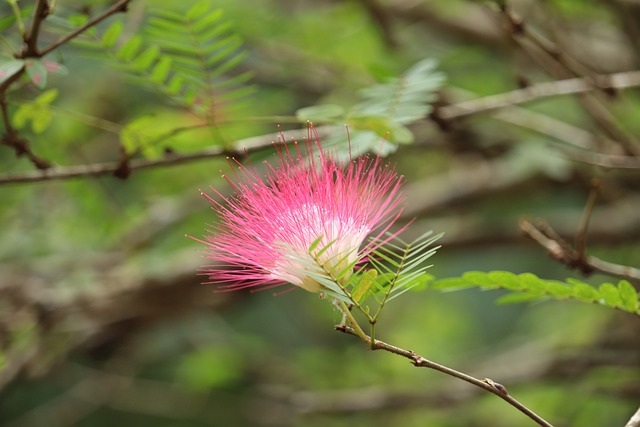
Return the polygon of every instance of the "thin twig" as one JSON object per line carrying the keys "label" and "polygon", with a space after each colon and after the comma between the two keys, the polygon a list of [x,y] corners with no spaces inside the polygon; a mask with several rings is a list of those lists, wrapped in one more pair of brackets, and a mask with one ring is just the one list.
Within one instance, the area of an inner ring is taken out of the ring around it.
{"label": "thin twig", "polygon": [[[508,24],[508,35],[528,54],[550,74],[556,78],[566,78],[573,75],[577,75],[593,83],[601,89],[603,93],[612,94],[612,88],[607,85],[600,85],[601,77],[586,66],[563,52],[554,43],[528,28],[525,24],[523,18],[515,14],[506,3],[500,10],[500,14]],[[577,97],[582,105],[594,120],[597,125],[615,141],[629,154],[640,155],[635,138],[623,129],[612,114],[601,101],[590,93],[586,92]]]}
{"label": "thin twig", "polygon": [[586,257],[586,241],[589,224],[598,195],[600,185],[598,182],[594,182],[593,187],[590,193],[586,204],[584,210],[583,216],[577,233],[574,240],[574,244],[577,255],[580,259]]}
{"label": "thin twig", "polygon": [[[365,335],[365,341],[372,350],[383,350],[406,358],[410,360],[414,366],[432,369],[467,382],[486,391],[496,395],[514,407],[541,426],[546,427],[553,427],[551,424],[511,396],[505,387],[500,384],[488,379],[481,380],[461,372],[429,360],[412,351],[400,348],[379,340],[371,340],[371,338]],[[348,334],[361,337],[354,329],[344,325],[338,325],[335,330]]]}
{"label": "thin twig", "polygon": [[438,110],[438,117],[444,120],[449,120],[492,111],[512,106],[557,96],[585,93],[600,89],[621,89],[640,86],[640,70],[617,73],[599,76],[596,84],[591,78],[573,78],[548,82],[537,83],[526,88],[441,107]]}
{"label": "thin twig", "polygon": [[18,56],[19,58],[36,57],[38,56],[37,42],[38,42],[41,26],[44,20],[50,12],[50,8],[48,0],[37,0],[34,10],[34,14],[29,32],[25,36],[25,45],[22,52]]}
{"label": "thin twig", "polygon": [[42,171],[50,168],[51,164],[46,160],[33,153],[27,140],[20,137],[17,131],[13,127],[9,116],[8,107],[5,99],[4,94],[0,93],[0,112],[5,129],[5,133],[0,136],[0,145],[5,145],[13,149],[18,157],[25,156],[29,159],[38,170]]}
{"label": "thin twig", "polygon": [[64,36],[39,52],[39,57],[45,56],[45,55],[73,39],[85,31],[114,14],[121,12],[125,12],[131,0],[119,0],[119,1],[99,15],[88,21],[84,25]]}
{"label": "thin twig", "polygon": [[616,264],[591,256],[586,256],[580,257],[577,251],[573,248],[567,246],[567,242],[558,238],[549,235],[546,229],[551,230],[549,226],[533,225],[529,220],[522,220],[519,225],[522,232],[526,235],[534,240],[546,249],[552,258],[572,268],[577,269],[586,274],[596,271],[622,278],[627,280],[640,281],[640,269],[628,266]]}
{"label": "thin twig", "polygon": [[[226,155],[230,156],[237,155],[243,155],[245,151],[249,152],[271,146],[279,139],[269,134],[244,139],[236,142],[230,150],[221,146],[214,146],[196,153],[180,154],[171,154],[159,160],[139,159],[130,160],[128,166],[129,171],[182,164],[188,162]],[[11,173],[0,176],[0,185],[7,184],[29,183],[68,179],[81,177],[109,175],[115,173],[121,165],[118,161],[108,163],[100,163],[63,167],[53,167],[46,170]],[[308,130],[287,131],[287,136],[293,139],[300,140],[308,136]],[[316,128],[321,139],[329,131],[330,127],[320,127]]]}

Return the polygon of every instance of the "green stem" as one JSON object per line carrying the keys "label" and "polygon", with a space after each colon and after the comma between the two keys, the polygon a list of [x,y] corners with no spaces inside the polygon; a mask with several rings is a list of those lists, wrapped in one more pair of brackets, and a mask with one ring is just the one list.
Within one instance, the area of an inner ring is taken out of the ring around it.
{"label": "green stem", "polygon": [[24,23],[22,19],[21,12],[18,5],[17,4],[17,0],[10,0],[9,3],[16,18],[16,22],[18,26],[20,32],[24,37],[25,33],[25,28]]}
{"label": "green stem", "polygon": [[371,341],[364,331],[362,329],[356,320],[347,306],[342,300],[338,300],[338,305],[348,320],[351,325],[353,330],[357,336],[365,342],[365,343],[370,344]]}

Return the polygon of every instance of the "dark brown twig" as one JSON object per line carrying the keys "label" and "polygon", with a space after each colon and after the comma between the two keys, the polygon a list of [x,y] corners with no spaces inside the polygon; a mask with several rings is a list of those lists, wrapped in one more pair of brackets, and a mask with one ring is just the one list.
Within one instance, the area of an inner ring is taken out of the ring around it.
{"label": "dark brown twig", "polygon": [[5,133],[0,136],[0,144],[5,145],[13,149],[18,157],[25,156],[32,162],[35,167],[41,171],[43,171],[51,167],[51,164],[33,153],[29,145],[28,141],[20,137],[17,131],[12,127],[5,98],[1,93],[0,96],[0,109],[2,118],[5,128]]}
{"label": "dark brown twig", "polygon": [[50,13],[50,6],[48,0],[37,0],[34,10],[34,13],[29,32],[25,36],[24,40],[25,44],[22,51],[18,56],[20,58],[37,57],[39,56],[38,52],[37,45],[42,24],[44,20]]}
{"label": "dark brown twig", "polygon": [[628,266],[616,264],[601,260],[595,257],[586,255],[580,256],[579,252],[568,244],[565,240],[557,236],[549,226],[543,223],[533,224],[527,220],[522,220],[519,225],[522,232],[526,235],[534,240],[546,249],[552,258],[566,265],[571,268],[577,269],[586,275],[596,271],[622,278],[627,280],[640,281],[640,269]]}
{"label": "dark brown twig", "polygon": [[604,88],[621,89],[640,86],[640,70],[626,72],[622,72],[602,76],[597,82],[587,78],[574,78],[534,84],[526,88],[445,106],[439,108],[438,115],[441,119],[449,120],[482,113],[490,112],[504,108],[557,96],[581,94]]}
{"label": "dark brown twig", "polygon": [[[214,146],[196,153],[180,154],[171,154],[159,160],[139,159],[129,160],[126,164],[126,172],[130,173],[135,170],[139,170],[165,166],[177,165],[193,161],[222,156],[244,155],[245,150],[252,151],[271,146],[278,138],[270,134],[244,139],[236,142],[231,150],[220,146]],[[10,174],[6,174],[0,177],[0,185],[7,184],[28,183],[59,180],[91,176],[100,176],[112,174],[122,170],[124,163],[120,162],[100,163],[63,167],[56,167],[43,171],[33,171]],[[300,140],[308,136],[308,131],[304,129],[295,131],[286,131],[287,137]],[[321,138],[328,133],[329,127],[319,127],[315,129]]]}
{"label": "dark brown twig", "polygon": [[77,29],[64,36],[39,52],[39,57],[45,56],[45,55],[73,39],[85,31],[114,14],[121,12],[125,12],[131,0],[119,0],[119,1],[99,15],[91,19]]}
{"label": "dark brown twig", "polygon": [[[500,14],[507,25],[507,34],[528,54],[543,68],[550,74],[556,78],[566,78],[576,75],[585,79],[598,86],[605,78],[599,75],[577,60],[564,52],[552,42],[526,26],[523,18],[514,13],[506,2],[500,9]],[[635,138],[621,127],[613,115],[601,101],[590,93],[584,93],[577,98],[599,127],[622,147],[628,155],[640,155]],[[612,88],[605,84],[601,87],[607,96],[613,94]]]}
{"label": "dark brown twig", "polygon": [[[541,417],[511,396],[503,385],[497,383],[490,379],[481,380],[461,372],[429,360],[412,351],[400,348],[379,340],[372,340],[369,336],[365,335],[368,347],[372,350],[383,350],[409,359],[414,366],[429,368],[459,379],[478,387],[499,397],[517,409],[539,425],[545,427],[554,427]],[[360,337],[362,336],[349,326],[344,325],[338,325],[335,330],[348,334]]]}
{"label": "dark brown twig", "polygon": [[589,224],[598,195],[600,184],[599,182],[594,182],[593,187],[589,195],[584,211],[580,226],[574,240],[574,244],[576,252],[576,256],[583,259],[586,255],[586,241]]}

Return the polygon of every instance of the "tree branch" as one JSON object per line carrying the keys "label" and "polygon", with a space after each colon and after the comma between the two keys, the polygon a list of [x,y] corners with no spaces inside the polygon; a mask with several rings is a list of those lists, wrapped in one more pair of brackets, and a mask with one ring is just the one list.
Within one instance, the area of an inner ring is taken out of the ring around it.
{"label": "tree branch", "polygon": [[552,258],[566,265],[571,268],[577,269],[585,274],[589,274],[596,271],[622,278],[627,280],[640,281],[640,269],[612,263],[587,255],[581,256],[579,252],[562,239],[547,225],[541,222],[535,225],[527,220],[522,220],[519,225],[521,230],[526,235],[534,240],[546,249]]}
{"label": "tree branch", "polygon": [[[486,391],[496,395],[514,407],[541,426],[546,427],[553,427],[553,426],[510,395],[505,387],[500,384],[488,379],[481,380],[443,365],[433,362],[419,355],[412,351],[400,348],[379,340],[371,340],[371,338],[365,335],[369,347],[373,350],[383,350],[409,359],[414,366],[419,367],[424,367],[435,370],[450,376],[460,379]],[[361,337],[354,329],[345,325],[338,325],[335,330],[348,334]]]}
{"label": "tree branch", "polygon": [[35,57],[39,57],[37,46],[42,23],[50,12],[50,8],[48,0],[37,0],[34,10],[34,14],[29,32],[25,36],[25,45],[22,51],[18,56],[20,58]]}
{"label": "tree branch", "polygon": [[90,20],[79,28],[61,38],[39,52],[38,56],[42,57],[64,44],[65,44],[90,28],[114,14],[121,12],[125,12],[131,0],[119,0],[119,1],[99,15]]}
{"label": "tree branch", "polygon": [[[230,150],[220,146],[214,146],[196,153],[180,154],[171,154],[161,159],[156,160],[140,159],[130,160],[128,164],[129,171],[175,165],[225,155],[243,155],[245,151],[249,152],[271,146],[279,139],[269,134],[245,139],[236,142]],[[29,183],[67,179],[90,176],[99,176],[113,174],[121,167],[121,162],[113,162],[109,163],[101,163],[63,167],[54,167],[46,170],[11,173],[0,176],[0,185],[6,184]],[[299,140],[307,137],[308,133],[307,129],[286,131],[288,138]],[[320,127],[316,128],[321,138],[328,133],[330,127]]]}
{"label": "tree branch", "polygon": [[595,81],[590,78],[574,78],[534,84],[526,88],[454,104],[438,108],[437,117],[443,120],[449,120],[492,111],[516,105],[557,96],[586,93],[597,90],[623,89],[633,87],[640,86],[640,70],[630,71],[598,76]]}

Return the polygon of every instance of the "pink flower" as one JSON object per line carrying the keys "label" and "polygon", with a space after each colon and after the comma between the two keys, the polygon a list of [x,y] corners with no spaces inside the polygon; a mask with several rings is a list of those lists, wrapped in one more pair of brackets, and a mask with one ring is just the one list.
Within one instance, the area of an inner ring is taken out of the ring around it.
{"label": "pink flower", "polygon": [[[313,128],[315,144],[309,139],[306,143],[306,158],[301,152],[297,142],[280,147],[277,165],[265,162],[266,175],[263,179],[252,165],[244,166],[236,161],[232,180],[223,174],[236,193],[227,199],[216,190],[211,188],[224,202],[219,202],[203,192],[220,219],[202,242],[207,245],[206,256],[215,263],[202,270],[221,290],[234,290],[252,287],[269,287],[289,283],[312,292],[323,291],[323,286],[313,278],[312,269],[336,274],[365,260],[367,256],[380,242],[363,244],[368,235],[380,238],[396,220],[402,211],[403,194],[400,189],[402,181],[393,168],[382,162],[380,158],[361,157],[342,164],[323,149]],[[345,281],[352,271],[342,277]]]}

